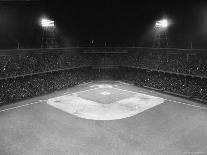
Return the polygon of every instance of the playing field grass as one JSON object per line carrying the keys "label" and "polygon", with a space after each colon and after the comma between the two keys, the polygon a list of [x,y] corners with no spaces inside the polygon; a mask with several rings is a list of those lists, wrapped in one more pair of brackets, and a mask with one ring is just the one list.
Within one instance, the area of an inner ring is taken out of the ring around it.
{"label": "playing field grass", "polygon": [[[170,155],[185,154],[207,154],[207,109],[204,105],[168,95],[116,82],[97,82],[79,86],[29,100],[4,107],[1,107],[0,116],[0,155],[49,155],[53,154],[64,155],[71,155],[112,154],[122,155],[137,154],[165,154]],[[57,108],[48,104],[48,100],[57,99],[68,95],[87,100],[100,105],[108,106],[113,103],[129,98],[135,95],[143,102],[148,98],[163,99],[164,102],[156,105],[129,117],[112,120],[99,120],[85,119]],[[111,85],[113,88],[108,87],[102,88],[96,85]]]}

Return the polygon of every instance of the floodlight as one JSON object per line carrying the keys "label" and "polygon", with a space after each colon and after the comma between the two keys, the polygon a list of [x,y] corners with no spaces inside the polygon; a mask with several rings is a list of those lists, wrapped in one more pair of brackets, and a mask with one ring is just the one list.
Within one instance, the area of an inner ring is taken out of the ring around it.
{"label": "floodlight", "polygon": [[54,27],[54,21],[44,18],[42,18],[41,21],[41,26],[44,27]]}
{"label": "floodlight", "polygon": [[155,27],[160,28],[166,28],[170,25],[169,24],[167,19],[163,19],[158,21],[157,21],[155,25]]}
{"label": "floodlight", "polygon": [[162,18],[162,19],[155,22],[154,29],[154,33],[155,31],[154,36],[153,43],[153,47],[158,47],[158,48],[162,47],[166,47],[168,46],[167,37],[167,31],[168,27],[172,24],[171,20],[170,20],[166,18]]}

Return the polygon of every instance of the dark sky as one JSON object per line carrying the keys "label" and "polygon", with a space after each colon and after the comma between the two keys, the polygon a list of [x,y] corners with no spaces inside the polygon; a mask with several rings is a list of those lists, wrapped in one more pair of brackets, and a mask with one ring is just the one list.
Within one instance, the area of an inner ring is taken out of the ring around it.
{"label": "dark sky", "polygon": [[[46,16],[56,21],[58,37],[62,39],[66,46],[74,45],[77,42],[85,41],[93,39],[97,42],[101,42],[105,41],[110,42],[134,42],[138,45],[145,45],[152,37],[151,31],[155,21],[165,16],[172,20],[173,22],[168,31],[169,36],[169,40],[177,46],[185,46],[192,37],[195,41],[198,39],[203,40],[207,37],[207,17],[207,3],[197,1],[193,2],[189,1],[184,3],[183,1],[144,1],[136,0],[138,1],[131,1],[127,0],[123,1],[111,0],[106,0],[102,1],[98,0],[94,1],[83,0],[81,1],[66,2],[56,1],[51,2],[29,1],[13,2],[15,1],[0,2],[0,47],[6,46],[16,46],[17,39],[23,47],[38,47],[40,43],[41,31],[38,21],[42,16]],[[178,45],[181,44],[179,40],[183,40],[183,45]]]}

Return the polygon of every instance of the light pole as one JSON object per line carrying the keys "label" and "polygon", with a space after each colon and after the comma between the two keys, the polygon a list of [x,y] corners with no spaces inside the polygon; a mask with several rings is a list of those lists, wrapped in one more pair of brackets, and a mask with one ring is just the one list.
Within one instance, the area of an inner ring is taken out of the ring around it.
{"label": "light pole", "polygon": [[42,33],[41,48],[56,48],[57,46],[57,44],[55,34],[55,22],[52,20],[46,18],[42,18],[40,21],[40,24],[42,28]]}
{"label": "light pole", "polygon": [[154,26],[154,32],[153,47],[161,48],[159,47],[166,47],[168,46],[167,33],[167,28],[169,27],[169,23],[168,19],[165,18],[157,21],[156,22]]}

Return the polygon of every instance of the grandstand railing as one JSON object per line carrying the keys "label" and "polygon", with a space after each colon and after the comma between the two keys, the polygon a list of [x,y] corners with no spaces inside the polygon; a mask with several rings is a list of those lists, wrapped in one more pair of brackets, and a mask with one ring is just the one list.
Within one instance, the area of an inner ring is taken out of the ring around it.
{"label": "grandstand railing", "polygon": [[75,46],[77,47],[73,47],[55,48],[45,48],[27,49],[14,49],[4,50],[0,50],[0,55],[7,55],[14,54],[29,53],[33,52],[37,53],[54,52],[60,51],[65,52],[63,51],[67,52],[69,49],[72,53],[73,49],[75,51],[81,51],[94,52],[94,50],[101,50],[105,52],[113,52],[113,50],[121,50],[121,52],[131,52],[131,50],[149,50],[152,52],[156,51],[163,52],[175,52],[179,53],[182,52],[186,53],[205,54],[205,55],[207,54],[207,50],[205,49],[189,49],[171,48],[161,48],[143,47],[123,47],[119,46],[115,47],[79,47]]}

